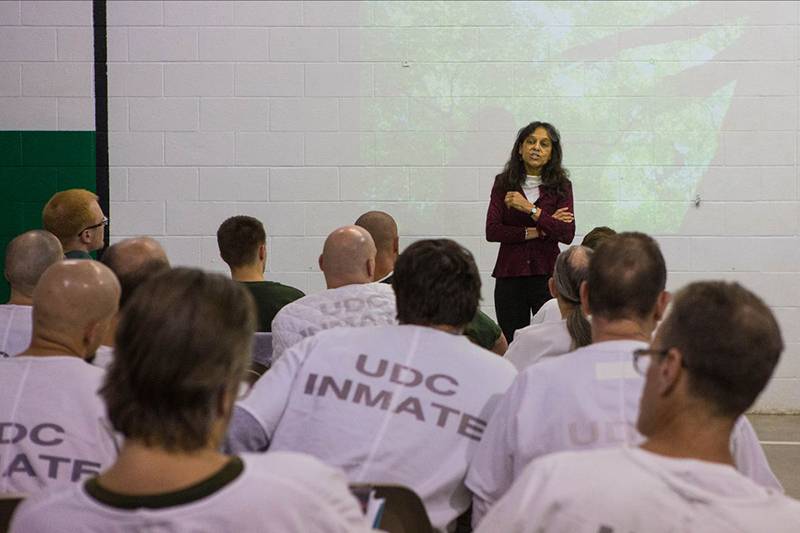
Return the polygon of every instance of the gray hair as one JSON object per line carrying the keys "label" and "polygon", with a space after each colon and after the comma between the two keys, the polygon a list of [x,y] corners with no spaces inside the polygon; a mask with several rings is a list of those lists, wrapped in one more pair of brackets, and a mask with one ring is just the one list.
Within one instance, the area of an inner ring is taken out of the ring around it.
{"label": "gray hair", "polygon": [[571,246],[557,256],[553,276],[557,294],[570,308],[566,318],[568,330],[573,342],[573,349],[591,344],[591,326],[582,311],[580,303],[580,285],[589,278],[589,264],[594,251],[584,246]]}
{"label": "gray hair", "polygon": [[15,237],[6,248],[5,265],[5,276],[12,288],[22,294],[30,297],[41,276],[48,267],[63,259],[63,251],[60,241],[50,232],[43,230],[32,230]]}

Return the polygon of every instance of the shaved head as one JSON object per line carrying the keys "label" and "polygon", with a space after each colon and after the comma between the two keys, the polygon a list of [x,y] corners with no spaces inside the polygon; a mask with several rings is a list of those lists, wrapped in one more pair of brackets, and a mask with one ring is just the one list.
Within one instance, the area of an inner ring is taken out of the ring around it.
{"label": "shaved head", "polygon": [[56,263],[47,269],[41,277],[33,293],[33,344],[43,343],[65,347],[84,357],[92,353],[98,346],[112,316],[117,312],[120,293],[120,286],[114,273],[106,266],[98,262],[90,260],[67,260]]}
{"label": "shaved head", "polygon": [[57,237],[47,231],[41,230],[34,230],[23,233],[12,240],[7,247],[5,259],[5,276],[12,289],[29,298],[32,296],[35,287],[44,271],[53,264],[63,259],[63,248]]}
{"label": "shaved head", "polygon": [[394,219],[387,213],[380,211],[370,211],[360,216],[354,224],[363,228],[369,232],[373,239],[378,253],[391,251],[395,241],[398,236],[398,228]]}
{"label": "shaved head", "polygon": [[137,237],[123,240],[109,247],[103,255],[102,262],[112,270],[119,280],[122,292],[120,301],[121,308],[139,285],[154,275],[169,269],[170,264],[166,253],[158,241],[149,237]]}
{"label": "shaved head", "polygon": [[334,288],[349,284],[371,282],[374,272],[376,249],[375,244],[369,232],[363,228],[355,225],[351,225],[336,229],[326,239],[320,259],[320,267],[325,275],[328,288]]}

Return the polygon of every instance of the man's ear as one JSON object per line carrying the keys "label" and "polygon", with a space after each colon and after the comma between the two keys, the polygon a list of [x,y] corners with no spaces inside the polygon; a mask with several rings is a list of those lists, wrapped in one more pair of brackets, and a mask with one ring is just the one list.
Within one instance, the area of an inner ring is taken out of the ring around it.
{"label": "man's ear", "polygon": [[654,318],[657,322],[662,320],[665,314],[666,310],[668,306],[671,301],[672,297],[671,293],[665,290],[660,293],[657,299],[655,310]]}
{"label": "man's ear", "polygon": [[323,257],[322,253],[319,257],[318,262],[319,267],[322,272],[325,270],[323,262]]}
{"label": "man's ear", "polygon": [[94,352],[101,343],[105,334],[108,324],[101,321],[93,321],[85,326],[82,341],[82,357],[86,358],[89,355]]}
{"label": "man's ear", "polygon": [[650,363],[658,365],[655,372],[656,382],[656,389],[659,395],[664,396],[668,395],[674,391],[678,385],[679,379],[683,373],[684,369],[682,364],[683,360],[681,352],[676,348],[670,348],[665,356],[660,359],[655,359]]}
{"label": "man's ear", "polygon": [[588,302],[589,290],[588,281],[582,281],[580,287],[579,292],[580,296],[581,306],[583,313],[587,317],[591,315]]}
{"label": "man's ear", "polygon": [[266,249],[266,245],[267,244],[263,243],[259,246],[258,253],[258,257],[259,261],[266,262],[266,254],[267,256]]}
{"label": "man's ear", "polygon": [[548,287],[550,295],[554,298],[557,298],[557,293],[554,279],[555,278],[551,277],[548,280]]}
{"label": "man's ear", "polygon": [[393,239],[392,247],[393,252],[395,255],[399,255],[399,236],[395,236]]}
{"label": "man's ear", "polygon": [[367,272],[369,278],[374,281],[375,276],[375,268],[376,262],[374,257],[369,257],[371,258],[368,258],[366,266]]}
{"label": "man's ear", "polygon": [[89,232],[89,230],[84,230],[79,234],[78,238],[82,244],[86,245],[90,245],[91,243],[91,236]]}

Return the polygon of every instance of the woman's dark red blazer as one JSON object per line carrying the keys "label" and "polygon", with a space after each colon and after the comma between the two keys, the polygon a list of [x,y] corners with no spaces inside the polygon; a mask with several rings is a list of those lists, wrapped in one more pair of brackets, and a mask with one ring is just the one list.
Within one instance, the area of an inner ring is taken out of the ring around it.
{"label": "woman's dark red blazer", "polygon": [[[554,192],[540,187],[540,198],[533,203],[542,211],[537,223],[530,216],[518,210],[506,207],[504,200],[506,192],[496,181],[492,191],[486,219],[486,237],[488,241],[501,243],[496,262],[492,275],[497,278],[538,275],[551,275],[559,252],[558,241],[569,245],[575,237],[575,223],[565,223],[554,219],[550,216],[559,208],[568,207],[569,212],[574,213],[572,189],[571,183],[567,184],[563,197]],[[547,236],[525,241],[525,227],[535,227]],[[522,188],[516,190],[524,195]]]}

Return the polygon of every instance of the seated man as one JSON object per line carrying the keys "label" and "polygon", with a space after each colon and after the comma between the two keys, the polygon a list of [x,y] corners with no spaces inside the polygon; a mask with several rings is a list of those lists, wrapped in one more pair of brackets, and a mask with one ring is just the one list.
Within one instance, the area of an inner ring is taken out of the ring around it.
{"label": "seated man", "polygon": [[44,229],[55,235],[61,242],[67,259],[91,259],[90,252],[103,248],[105,241],[105,228],[108,224],[108,218],[105,217],[99,204],[97,195],[85,189],[71,189],[55,193],[43,208],[42,221]]}
{"label": "seated man", "polygon": [[505,357],[521,371],[544,358],[562,355],[591,343],[591,327],[581,307],[580,296],[580,286],[588,278],[589,264],[593,250],[583,246],[571,246],[559,254],[556,261],[553,274],[548,283],[550,294],[556,299],[562,319],[558,321],[548,321],[528,326],[517,331]]}
{"label": "seated man", "polygon": [[249,359],[249,348],[255,324],[255,308],[245,289],[220,275],[203,273],[198,270],[179,268],[154,277],[138,288],[124,309],[117,333],[116,356],[101,391],[113,427],[126,438],[117,461],[100,475],[68,490],[43,494],[24,503],[14,516],[11,531],[216,531],[224,532],[288,531],[369,531],[357,502],[349,492],[343,474],[310,457],[285,452],[231,458],[217,451]]}
{"label": "seated man", "polygon": [[320,331],[340,326],[358,327],[396,324],[395,294],[389,285],[372,282],[375,270],[376,249],[370,234],[359,226],[344,226],[333,231],[326,239],[319,264],[325,278],[327,290],[301,298],[283,307],[277,314],[272,322],[273,342],[273,361],[277,360],[287,349],[303,339]]}
{"label": "seated man", "polygon": [[[377,282],[391,284],[394,266],[399,253],[399,240],[397,224],[389,214],[381,211],[370,211],[360,216],[356,221],[355,225],[362,227],[370,233],[376,246],[376,264],[374,277]],[[487,315],[478,309],[474,318],[464,329],[464,334],[474,343],[503,356],[508,346],[507,341],[499,326]]]}
{"label": "seated man", "polygon": [[95,475],[116,458],[116,443],[106,421],[105,409],[97,392],[101,384],[104,372],[85,361],[97,348],[117,308],[120,289],[114,274],[99,262],[67,260],[52,264],[41,277],[33,293],[33,332],[30,346],[15,358],[0,359],[0,492],[33,493],[46,487],[70,485]]}
{"label": "seated man", "polygon": [[0,306],[0,357],[14,356],[29,346],[31,340],[32,320],[32,294],[39,279],[46,269],[63,258],[63,249],[57,238],[47,231],[33,229],[16,237],[7,245],[4,267],[4,273],[10,287],[10,298],[7,304]]}
{"label": "seated man", "polygon": [[800,503],[759,485],[736,471],[729,447],[733,427],[769,381],[783,348],[779,327],[767,306],[754,295],[735,283],[703,282],[691,284],[677,294],[671,312],[657,332],[651,347],[635,351],[634,362],[638,371],[646,375],[637,426],[646,439],[640,447],[554,454],[531,462],[509,491],[490,511],[477,531],[513,533],[563,531],[622,532],[645,531],[649,532],[700,531],[705,533],[750,532],[792,533],[800,531]]}
{"label": "seated man", "polygon": [[[556,297],[554,297],[546,302],[533,317],[531,321],[531,325],[539,324],[545,322],[556,322],[561,321],[562,317]],[[584,237],[580,245],[593,250],[594,250],[607,238],[618,233],[612,229],[604,226],[594,228],[588,233]]]}
{"label": "seated man", "polygon": [[295,288],[273,281],[265,281],[264,274],[267,261],[266,234],[261,221],[249,216],[235,216],[223,221],[217,232],[217,240],[220,256],[230,269],[232,279],[243,284],[254,297],[258,312],[257,332],[271,332],[272,321],[279,310],[288,304],[304,296],[303,292]]}
{"label": "seated man", "polygon": [[344,469],[352,483],[392,483],[408,486],[422,498],[433,526],[444,532],[469,506],[469,494],[464,485],[464,477],[475,446],[480,441],[489,416],[517,372],[510,363],[470,343],[460,332],[476,312],[480,293],[480,278],[471,254],[452,240],[423,240],[410,245],[398,258],[393,279],[400,325],[365,328],[338,328],[324,331],[292,347],[254,387],[249,396],[236,405],[227,444],[232,449],[301,451]]}
{"label": "seated man", "polygon": [[[103,255],[102,262],[114,272],[121,286],[121,294],[119,304],[121,310],[138,286],[155,275],[169,269],[170,265],[166,254],[157,240],[147,237],[136,237],[122,240],[109,247]],[[114,340],[120,315],[119,311],[114,317],[101,345],[96,352],[95,357],[91,360],[92,364],[101,368],[107,368],[113,360],[113,354]]]}
{"label": "seated man", "polygon": [[[565,450],[583,450],[639,444],[642,438],[636,431],[636,420],[644,381],[630,366],[634,350],[646,348],[670,298],[665,289],[666,267],[657,243],[649,236],[639,233],[623,233],[606,239],[595,251],[589,264],[589,278],[581,286],[581,299],[585,314],[592,316],[591,326],[593,343],[575,351],[537,363],[522,371],[500,403],[475,454],[466,482],[473,495],[473,524],[478,524],[488,508],[504,494],[530,461],[542,455]],[[749,422],[743,417],[738,424],[731,443],[740,470],[763,484],[779,487]]]}

